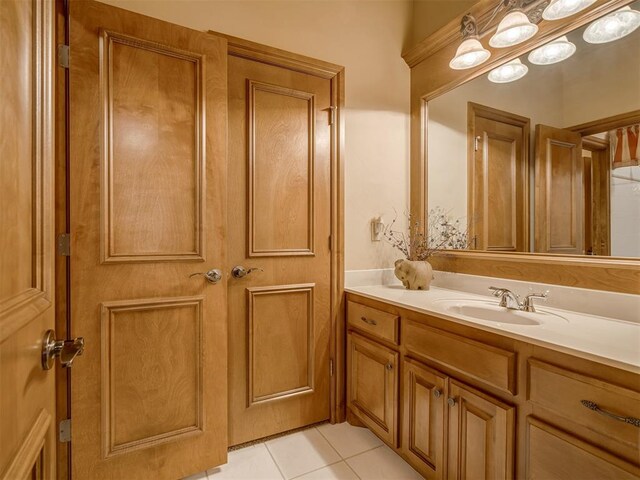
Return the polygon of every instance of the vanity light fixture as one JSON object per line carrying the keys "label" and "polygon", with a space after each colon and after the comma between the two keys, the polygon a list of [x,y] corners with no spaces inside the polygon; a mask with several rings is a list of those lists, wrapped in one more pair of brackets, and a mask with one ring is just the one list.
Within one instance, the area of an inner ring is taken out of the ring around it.
{"label": "vanity light fixture", "polygon": [[458,48],[454,57],[449,64],[450,68],[457,70],[472,68],[481,64],[488,60],[491,54],[488,50],[483,47],[478,38],[478,31],[475,18],[469,14],[463,17],[461,24],[461,32],[464,39]]}
{"label": "vanity light fixture", "polygon": [[498,0],[497,4],[482,28],[478,27],[474,16],[470,14],[465,15],[461,22],[461,32],[463,40],[458,48],[454,57],[449,64],[450,68],[458,70],[472,68],[482,64],[490,58],[491,52],[484,48],[479,38],[495,18],[499,12],[505,9],[510,9],[505,17],[499,22],[497,30],[488,43],[493,47],[498,48],[509,47],[523,42],[533,37],[538,31],[537,23],[540,19],[540,10],[530,12],[529,16],[522,10],[526,0]]}
{"label": "vanity light fixture", "polygon": [[530,62],[536,65],[549,65],[561,62],[572,56],[576,50],[576,45],[569,41],[567,37],[563,36],[534,50],[529,54],[528,59]]}
{"label": "vanity light fixture", "polygon": [[503,48],[513,46],[521,43],[533,37],[538,32],[538,26],[531,22],[527,16],[523,11],[516,9],[507,14],[500,22],[496,32],[489,41],[489,45],[495,48]]}
{"label": "vanity light fixture", "polygon": [[517,80],[525,76],[528,71],[528,67],[524,64],[518,58],[494,69],[489,73],[488,78],[492,83],[509,83]]}
{"label": "vanity light fixture", "polygon": [[596,0],[551,0],[550,4],[544,9],[542,16],[544,20],[558,20],[575,14],[587,8],[596,2]]}
{"label": "vanity light fixture", "polygon": [[588,26],[583,35],[584,40],[589,43],[596,44],[608,43],[622,38],[630,34],[640,26],[640,12],[632,9],[626,6],[595,21]]}

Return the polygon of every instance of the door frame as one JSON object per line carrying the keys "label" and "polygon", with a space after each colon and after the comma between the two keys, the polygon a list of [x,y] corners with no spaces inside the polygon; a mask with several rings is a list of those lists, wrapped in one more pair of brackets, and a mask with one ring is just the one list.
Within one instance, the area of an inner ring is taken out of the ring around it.
{"label": "door frame", "polygon": [[225,34],[209,30],[210,34],[226,38],[228,47],[227,56],[233,56],[288,69],[330,80],[331,86],[331,102],[336,108],[332,114],[330,167],[331,171],[331,289],[330,315],[331,321],[330,354],[333,366],[330,384],[330,419],[332,423],[340,423],[346,420],[346,333],[344,307],[344,159],[345,133],[344,107],[345,103],[345,67]]}
{"label": "door frame", "polygon": [[[334,366],[331,381],[331,422],[341,422],[345,420],[346,378],[345,374],[346,346],[344,308],[344,168],[345,121],[343,113],[345,101],[344,67],[215,32],[208,32],[228,39],[228,54],[298,71],[330,80],[332,103],[336,108],[331,133],[331,323],[330,354]],[[55,117],[56,121],[55,178],[55,235],[69,231],[68,196],[68,94],[67,71],[57,64],[58,73],[55,77]],[[55,325],[59,337],[69,338],[73,326],[68,318],[69,282],[69,257],[56,255],[55,263],[56,305]],[[71,370],[56,368],[56,424],[71,416],[69,390]],[[65,0],[56,0],[56,23],[55,32],[56,44],[67,44],[68,18]],[[57,443],[57,478],[70,478],[71,443]]]}

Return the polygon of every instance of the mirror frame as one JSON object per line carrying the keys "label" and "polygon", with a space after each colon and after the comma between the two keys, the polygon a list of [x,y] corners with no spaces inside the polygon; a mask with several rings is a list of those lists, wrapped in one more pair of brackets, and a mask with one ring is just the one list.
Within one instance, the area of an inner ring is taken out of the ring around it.
{"label": "mirror frame", "polygon": [[[590,8],[565,19],[549,22],[543,20],[539,25],[539,32],[533,39],[513,47],[500,50],[485,46],[493,53],[489,61],[475,68],[467,70],[451,70],[448,65],[461,40],[460,29],[461,16],[456,18],[402,55],[411,70],[410,210],[412,217],[426,220],[427,210],[427,102],[432,99],[486,73],[501,64],[514,59],[535,48],[584,25],[610,12],[630,4],[636,0],[597,0]],[[626,293],[640,294],[640,259],[615,257],[596,257],[581,255],[538,254],[529,252],[517,253],[498,253],[450,250],[441,255],[431,258],[430,263],[438,270],[578,287]],[[486,23],[498,0],[480,0],[469,9],[480,25]],[[549,0],[534,0],[525,9],[541,11]],[[494,25],[481,35],[486,40],[497,29]]]}

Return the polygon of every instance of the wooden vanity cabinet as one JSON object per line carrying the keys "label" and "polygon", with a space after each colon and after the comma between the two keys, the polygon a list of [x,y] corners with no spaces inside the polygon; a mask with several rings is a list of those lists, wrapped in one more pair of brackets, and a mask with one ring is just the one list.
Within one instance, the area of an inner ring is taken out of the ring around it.
{"label": "wooden vanity cabinet", "polygon": [[347,392],[348,418],[356,417],[402,456],[427,479],[492,479],[563,480],[640,479],[640,428],[584,406],[582,400],[587,400],[616,415],[640,418],[640,377],[636,374],[586,359],[534,345],[356,295],[349,294],[347,313]]}

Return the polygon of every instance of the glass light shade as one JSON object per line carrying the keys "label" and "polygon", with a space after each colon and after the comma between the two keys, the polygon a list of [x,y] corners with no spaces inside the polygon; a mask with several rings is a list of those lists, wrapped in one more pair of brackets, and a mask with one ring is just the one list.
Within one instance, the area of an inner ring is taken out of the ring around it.
{"label": "glass light shade", "polygon": [[530,22],[527,16],[522,11],[516,10],[509,13],[503,18],[499,24],[496,32],[491,38],[489,42],[490,46],[497,48],[509,47],[523,42],[533,37],[538,32],[538,26]]}
{"label": "glass light shade", "polygon": [[605,43],[617,40],[630,34],[640,26],[640,12],[627,7],[624,7],[595,21],[588,26],[583,35],[584,40],[589,43],[596,44]]}
{"label": "glass light shade", "polygon": [[538,65],[548,65],[560,62],[568,58],[574,54],[576,50],[576,45],[569,41],[567,37],[563,36],[534,50],[529,54],[528,59],[531,63]]}
{"label": "glass light shade", "polygon": [[472,37],[464,40],[457,49],[456,54],[449,64],[450,68],[457,70],[472,68],[485,62],[490,57],[491,53],[482,46],[478,39]]}
{"label": "glass light shade", "polygon": [[528,71],[528,67],[521,62],[519,58],[493,69],[489,74],[488,78],[491,82],[498,83],[507,83],[515,81],[525,76]]}
{"label": "glass light shade", "polygon": [[550,4],[544,9],[542,16],[544,20],[558,20],[572,15],[592,5],[597,0],[552,0]]}

